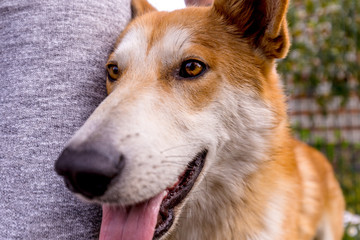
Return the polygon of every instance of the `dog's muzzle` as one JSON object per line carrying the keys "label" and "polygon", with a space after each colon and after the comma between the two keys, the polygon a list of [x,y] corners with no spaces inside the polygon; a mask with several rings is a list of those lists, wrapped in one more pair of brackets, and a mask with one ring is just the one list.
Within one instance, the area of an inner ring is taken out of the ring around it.
{"label": "dog's muzzle", "polygon": [[75,193],[79,193],[88,198],[91,199],[98,196],[103,196],[112,180],[120,174],[124,166],[124,159],[123,155],[119,154],[106,155],[95,150],[80,150],[67,147],[61,154],[55,164],[55,169],[58,174],[64,177],[64,180],[68,188]]}

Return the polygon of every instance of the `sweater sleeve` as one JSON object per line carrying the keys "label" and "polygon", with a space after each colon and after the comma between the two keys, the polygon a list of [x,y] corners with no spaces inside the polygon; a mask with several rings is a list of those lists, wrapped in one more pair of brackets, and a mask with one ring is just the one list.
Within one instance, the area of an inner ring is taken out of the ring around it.
{"label": "sweater sleeve", "polygon": [[88,240],[97,238],[100,226],[101,214],[100,207],[81,202],[66,189],[62,179],[54,172],[54,162],[69,138],[81,125],[105,96],[105,63],[114,43],[130,17],[130,0],[109,0],[105,1],[87,0],[35,0],[31,1],[15,0],[1,0],[0,5],[0,180],[0,239],[61,239]]}

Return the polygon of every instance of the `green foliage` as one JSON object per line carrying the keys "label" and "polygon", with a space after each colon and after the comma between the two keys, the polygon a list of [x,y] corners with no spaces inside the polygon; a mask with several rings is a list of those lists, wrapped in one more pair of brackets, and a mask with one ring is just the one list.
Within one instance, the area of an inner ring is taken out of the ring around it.
{"label": "green foliage", "polygon": [[360,14],[360,2],[357,0],[293,0],[289,10],[288,16],[290,32],[292,39],[292,46],[287,58],[283,60],[279,65],[278,70],[282,73],[285,84],[290,84],[292,93],[309,96],[313,96],[317,99],[318,103],[322,106],[335,96],[340,96],[344,104],[352,92],[360,93]]}

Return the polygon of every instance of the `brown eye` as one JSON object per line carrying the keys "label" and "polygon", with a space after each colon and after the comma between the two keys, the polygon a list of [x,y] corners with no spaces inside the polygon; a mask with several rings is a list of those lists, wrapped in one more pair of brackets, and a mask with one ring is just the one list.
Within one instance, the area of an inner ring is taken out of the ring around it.
{"label": "brown eye", "polygon": [[184,61],[181,66],[179,73],[179,76],[183,78],[192,78],[200,76],[206,69],[206,67],[205,63],[201,62],[200,61],[191,59],[191,60]]}
{"label": "brown eye", "polygon": [[120,75],[120,71],[117,65],[114,64],[110,64],[107,66],[108,76],[109,81],[113,82],[117,80],[118,79]]}

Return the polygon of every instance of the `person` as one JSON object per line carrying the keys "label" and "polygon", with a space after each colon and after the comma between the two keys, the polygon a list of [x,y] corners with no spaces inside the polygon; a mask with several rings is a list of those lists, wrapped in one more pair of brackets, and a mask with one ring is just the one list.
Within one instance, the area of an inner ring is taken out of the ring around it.
{"label": "person", "polygon": [[[107,57],[112,49],[117,37],[131,18],[130,0],[113,0],[103,1],[81,0],[35,0],[31,1],[11,0],[2,0],[0,4],[0,68],[1,72],[0,83],[0,233],[0,239],[51,239],[86,240],[98,238],[101,220],[101,206],[85,204],[65,188],[62,178],[58,177],[54,170],[54,163],[66,143],[106,95],[105,86],[105,65]],[[204,5],[204,0],[193,0],[191,4]]]}
{"label": "person", "polygon": [[63,180],[54,172],[54,162],[69,139],[106,95],[105,86],[105,63],[117,37],[131,17],[130,0],[113,0],[103,1],[81,0],[35,0],[31,1],[13,0],[2,0],[0,6],[0,140],[0,239],[61,239],[86,240],[98,238],[101,219],[101,207],[83,203],[65,188]]}

